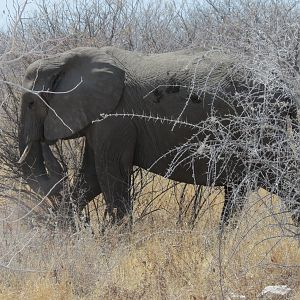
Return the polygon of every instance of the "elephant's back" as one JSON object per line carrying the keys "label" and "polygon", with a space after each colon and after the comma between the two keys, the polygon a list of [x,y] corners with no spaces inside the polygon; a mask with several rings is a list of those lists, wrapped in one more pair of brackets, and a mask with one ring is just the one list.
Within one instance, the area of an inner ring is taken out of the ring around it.
{"label": "elephant's back", "polygon": [[141,87],[146,94],[152,90],[159,86],[182,86],[194,89],[198,91],[202,91],[213,92],[221,86],[227,86],[232,78],[237,77],[238,70],[233,57],[219,50],[209,51],[204,51],[198,49],[194,50],[184,50],[159,54],[144,55],[140,53],[121,50],[117,50],[116,54],[117,64],[126,71],[126,83],[129,85],[137,85]]}

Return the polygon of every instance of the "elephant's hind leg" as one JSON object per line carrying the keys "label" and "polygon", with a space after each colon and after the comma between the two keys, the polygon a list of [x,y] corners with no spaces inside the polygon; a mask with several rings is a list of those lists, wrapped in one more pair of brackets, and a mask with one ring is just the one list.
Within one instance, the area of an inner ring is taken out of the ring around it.
{"label": "elephant's hind leg", "polygon": [[[234,187],[228,185],[226,186],[225,187],[225,195],[224,204],[221,215],[221,227],[229,225],[231,221],[233,218],[238,216],[238,215],[242,210],[244,206],[246,193],[247,193],[247,189],[244,186]],[[234,228],[236,226],[236,222],[232,224]]]}

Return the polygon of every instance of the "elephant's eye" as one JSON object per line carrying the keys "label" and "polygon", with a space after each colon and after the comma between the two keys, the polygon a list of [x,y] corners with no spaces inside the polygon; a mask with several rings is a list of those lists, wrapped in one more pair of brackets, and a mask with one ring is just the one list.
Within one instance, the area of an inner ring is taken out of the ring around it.
{"label": "elephant's eye", "polygon": [[30,101],[28,104],[29,109],[31,109],[33,107],[34,103],[34,101]]}

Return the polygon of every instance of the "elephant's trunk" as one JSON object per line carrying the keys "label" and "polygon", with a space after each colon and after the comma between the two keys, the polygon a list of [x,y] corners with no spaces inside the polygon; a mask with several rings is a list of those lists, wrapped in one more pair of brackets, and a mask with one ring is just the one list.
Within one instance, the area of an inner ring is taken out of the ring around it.
{"label": "elephant's trunk", "polygon": [[63,170],[61,166],[56,159],[52,153],[49,146],[44,143],[36,142],[32,142],[29,144],[27,144],[20,142],[19,148],[20,150],[21,156],[20,160],[23,173],[25,179],[29,185],[35,192],[43,195],[52,196],[58,195],[62,189],[63,181]]}
{"label": "elephant's trunk", "polygon": [[[32,189],[37,193],[49,196],[58,195],[62,188],[63,169],[62,168],[52,153],[49,146],[41,142],[43,139],[43,115],[41,114],[42,108],[33,106],[31,109],[29,103],[34,100],[41,100],[39,99],[34,99],[31,93],[25,93],[22,98],[22,103],[19,127],[19,148],[21,156],[19,160],[24,178]],[[40,102],[34,102],[35,105]]]}

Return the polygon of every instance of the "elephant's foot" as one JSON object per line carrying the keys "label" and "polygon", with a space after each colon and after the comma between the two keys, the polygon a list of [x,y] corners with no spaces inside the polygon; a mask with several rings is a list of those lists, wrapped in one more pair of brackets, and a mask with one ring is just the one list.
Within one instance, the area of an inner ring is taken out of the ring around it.
{"label": "elephant's foot", "polygon": [[239,199],[235,199],[224,203],[224,205],[221,216],[220,227],[220,232],[223,233],[227,231],[231,231],[237,228],[239,223],[240,217],[241,216],[245,201],[245,199],[239,197]]}
{"label": "elephant's foot", "polygon": [[117,226],[122,232],[124,229],[127,233],[128,229],[130,232],[132,228],[133,219],[132,221],[132,212],[127,210],[125,212],[123,209],[117,208],[111,208],[109,205],[105,210],[104,212],[101,233],[104,234],[107,229],[110,228]]}

